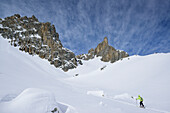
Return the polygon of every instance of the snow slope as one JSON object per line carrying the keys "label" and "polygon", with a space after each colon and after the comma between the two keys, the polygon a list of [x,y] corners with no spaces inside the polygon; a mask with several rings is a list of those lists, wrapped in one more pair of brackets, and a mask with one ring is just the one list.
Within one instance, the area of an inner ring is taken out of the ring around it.
{"label": "snow slope", "polygon": [[[155,107],[161,109],[161,108],[170,111],[170,106],[169,108],[170,103],[168,98],[170,94],[170,87],[169,83],[170,79],[170,72],[169,68],[170,60],[170,54],[165,54],[161,53],[163,54],[154,54],[146,56],[133,56],[129,58],[125,58],[122,62],[121,60],[113,64],[108,64],[106,68],[101,71],[99,67],[95,72],[91,73],[88,73],[82,76],[80,76],[69,79],[69,81],[73,82],[76,84],[80,84],[83,86],[89,87],[98,88],[110,91],[110,95],[122,93],[127,93],[127,92],[132,95],[136,95],[140,94],[144,97],[146,105],[151,107]],[[77,73],[81,72],[81,70],[77,69]],[[95,62],[91,63],[95,65]]]}
{"label": "snow slope", "polygon": [[[48,61],[41,59],[37,56],[31,56],[26,53],[19,51],[18,48],[11,47],[7,40],[5,40],[0,36],[0,113],[49,113],[56,108],[61,113],[170,113],[170,100],[168,97],[170,94],[170,82],[169,84],[170,76],[170,72],[169,68],[170,60],[170,53],[164,54],[154,54],[146,56],[133,56],[124,59],[113,64],[101,62],[99,57],[89,61],[83,61],[83,65],[77,68],[66,73],[50,65]],[[144,103],[147,109],[142,109],[137,106],[136,100],[131,98],[131,96],[137,96],[139,93],[144,99]],[[75,76],[76,73],[79,76]],[[106,67],[102,70],[100,69]]]}

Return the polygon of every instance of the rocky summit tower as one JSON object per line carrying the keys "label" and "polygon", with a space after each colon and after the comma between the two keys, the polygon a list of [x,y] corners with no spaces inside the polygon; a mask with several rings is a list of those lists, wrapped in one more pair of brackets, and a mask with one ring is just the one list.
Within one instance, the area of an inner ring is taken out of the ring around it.
{"label": "rocky summit tower", "polygon": [[100,56],[102,61],[106,62],[110,62],[112,63],[119,60],[120,59],[124,58],[129,56],[126,52],[118,50],[117,50],[113,47],[109,45],[108,44],[108,39],[106,36],[103,41],[104,42],[99,43],[95,49],[93,49],[93,48],[88,51],[88,54],[84,54],[76,56],[78,59],[89,60],[89,59],[93,59],[95,56],[98,57]]}

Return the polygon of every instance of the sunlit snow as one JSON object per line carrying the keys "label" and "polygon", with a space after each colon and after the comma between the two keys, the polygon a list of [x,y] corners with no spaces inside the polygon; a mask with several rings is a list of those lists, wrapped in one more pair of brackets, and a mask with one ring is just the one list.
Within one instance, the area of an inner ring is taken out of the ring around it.
{"label": "sunlit snow", "polygon": [[[165,53],[154,54],[146,56],[132,56],[116,62],[117,63],[107,63],[100,61],[100,57],[87,61],[83,61],[83,65],[73,70],[70,70],[66,73],[61,70],[56,68],[50,64],[47,60],[39,58],[38,56],[31,56],[27,53],[18,50],[18,48],[11,47],[7,40],[0,37],[0,113],[50,113],[56,108],[58,113],[170,113],[170,99],[168,98],[170,94],[170,72],[169,68],[170,60],[170,53],[164,54]],[[139,108],[139,102],[135,99],[138,95],[142,96],[144,100],[144,104],[147,109]]]}

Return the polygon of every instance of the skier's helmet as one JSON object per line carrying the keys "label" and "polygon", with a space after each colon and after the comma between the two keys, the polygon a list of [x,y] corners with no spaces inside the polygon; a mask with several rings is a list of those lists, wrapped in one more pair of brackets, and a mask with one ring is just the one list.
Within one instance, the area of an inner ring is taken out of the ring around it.
{"label": "skier's helmet", "polygon": [[137,96],[140,97],[140,95]]}

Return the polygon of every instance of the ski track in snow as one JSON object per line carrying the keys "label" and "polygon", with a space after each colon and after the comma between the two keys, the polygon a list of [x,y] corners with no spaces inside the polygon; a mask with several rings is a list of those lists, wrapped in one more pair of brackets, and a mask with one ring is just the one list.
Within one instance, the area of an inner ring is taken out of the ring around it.
{"label": "ski track in snow", "polygon": [[[113,101],[117,102],[128,105],[136,107],[139,107],[137,105],[133,104],[123,101],[112,98],[114,97],[109,96],[105,97],[103,96],[102,98]],[[169,111],[160,110],[153,108],[147,108],[149,107],[145,108],[144,110],[148,110],[161,113],[170,113]],[[94,95],[92,96],[100,97],[101,99],[101,96],[98,96]]]}

